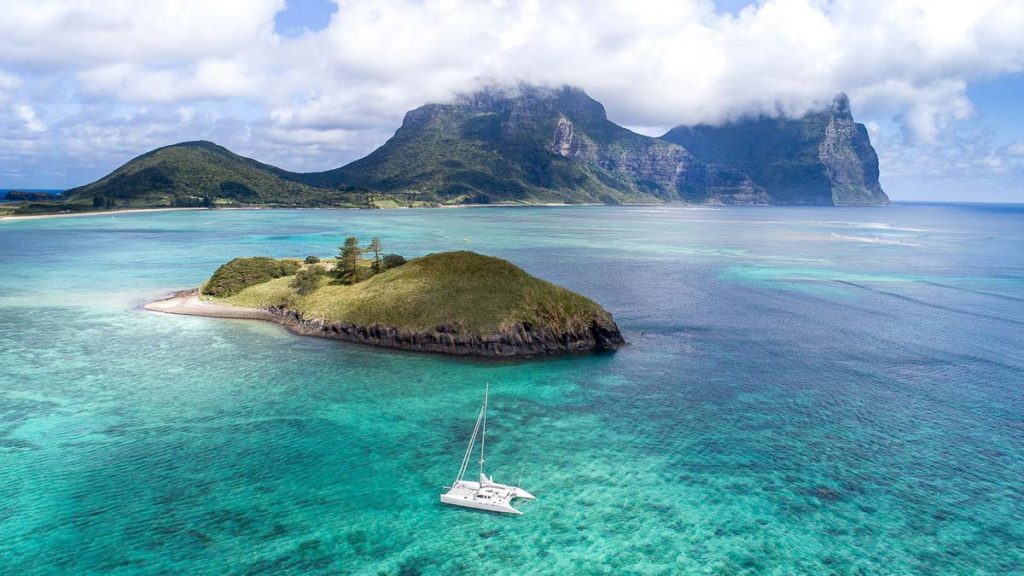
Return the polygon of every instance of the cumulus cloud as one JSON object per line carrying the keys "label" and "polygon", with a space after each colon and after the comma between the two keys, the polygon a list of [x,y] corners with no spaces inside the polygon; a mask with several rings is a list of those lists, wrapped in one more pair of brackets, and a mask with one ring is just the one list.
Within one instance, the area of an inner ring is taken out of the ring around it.
{"label": "cumulus cloud", "polygon": [[19,77],[2,71],[0,71],[0,91],[12,90],[20,87],[22,83]]}
{"label": "cumulus cloud", "polygon": [[1020,140],[1022,141],[1017,141],[1009,145],[1006,149],[1006,153],[1011,156],[1020,157],[1024,157],[1024,140]]}
{"label": "cumulus cloud", "polygon": [[87,94],[111,96],[126,102],[177,102],[198,99],[220,99],[255,96],[260,83],[258,76],[248,69],[246,63],[217,58],[202,60],[194,64],[180,67],[155,69],[135,64],[115,63],[87,69],[76,75],[80,86]]}
{"label": "cumulus cloud", "polygon": [[[0,18],[6,37],[0,48],[0,103],[9,102],[6,129],[45,133],[52,151],[84,154],[67,141],[143,151],[148,144],[206,137],[291,169],[326,169],[359,156],[387,138],[409,108],[493,83],[577,84],[606,105],[612,119],[653,135],[679,123],[718,122],[748,114],[798,115],[827,103],[839,90],[849,92],[858,116],[883,120],[879,129],[900,132],[881,136],[910,149],[948,147],[951,131],[975,112],[966,92],[970,82],[1024,70],[1024,4],[1016,0],[937,2],[926,0],[764,0],[732,14],[718,11],[710,1],[566,0],[560,2],[443,0],[344,0],[325,29],[284,38],[274,32],[274,15],[286,7],[284,0],[225,0],[212,3],[112,0],[83,3],[42,0],[7,5]],[[100,175],[93,172],[70,177],[86,180]],[[25,119],[22,107],[29,106],[34,120]]]}
{"label": "cumulus cloud", "polygon": [[5,31],[5,41],[0,52],[4,61],[14,65],[62,69],[76,69],[115,62],[121,62],[155,66],[221,56],[238,56],[248,45],[273,43],[273,15],[285,7],[284,0],[220,0],[206,3],[165,0],[96,0],[88,2],[69,2],[62,0],[37,0],[39,1],[6,3],[0,19]]}
{"label": "cumulus cloud", "polygon": [[21,119],[24,125],[24,128],[31,132],[44,132],[46,128],[45,124],[37,117],[34,109],[29,104],[19,104],[14,107],[15,113],[19,119]]}

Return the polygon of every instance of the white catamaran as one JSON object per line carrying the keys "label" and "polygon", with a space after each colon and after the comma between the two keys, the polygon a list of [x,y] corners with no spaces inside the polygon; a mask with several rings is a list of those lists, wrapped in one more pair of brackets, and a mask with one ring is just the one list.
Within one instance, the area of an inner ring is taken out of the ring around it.
{"label": "white catamaran", "polygon": [[[523,513],[511,506],[511,500],[515,498],[534,499],[533,495],[519,487],[496,483],[484,473],[484,455],[489,384],[485,388],[485,397],[458,474],[454,483],[450,486],[446,486],[449,492],[439,495],[442,503],[496,512],[519,514]],[[470,461],[478,432],[480,435],[479,482],[467,481],[463,479]]]}

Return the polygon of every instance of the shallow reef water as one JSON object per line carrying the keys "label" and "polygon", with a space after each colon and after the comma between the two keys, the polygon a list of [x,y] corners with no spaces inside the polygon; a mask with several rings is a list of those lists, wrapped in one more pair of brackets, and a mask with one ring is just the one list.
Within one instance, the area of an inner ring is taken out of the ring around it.
{"label": "shallow reef water", "polygon": [[[1024,210],[1021,206],[907,204],[881,208],[532,207],[417,210],[274,210],[146,213],[0,222],[0,570],[6,574],[799,574],[1024,574]],[[381,237],[386,250],[409,256],[465,248],[509,259],[534,274],[590,296],[612,312],[631,345],[615,353],[522,361],[489,362],[404,353],[293,335],[272,324],[154,314],[138,309],[146,300],[200,283],[222,262],[234,256],[331,256],[349,234]],[[491,384],[487,469],[500,482],[522,484],[539,498],[519,504],[525,515],[508,517],[443,506],[437,496],[456,473],[486,382]]]}

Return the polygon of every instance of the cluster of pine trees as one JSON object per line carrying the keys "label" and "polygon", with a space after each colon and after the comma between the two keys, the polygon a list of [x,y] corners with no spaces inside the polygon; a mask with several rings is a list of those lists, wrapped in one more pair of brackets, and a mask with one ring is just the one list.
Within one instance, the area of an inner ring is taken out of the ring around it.
{"label": "cluster of pine trees", "polygon": [[382,246],[379,237],[372,238],[370,245],[365,248],[360,247],[358,238],[354,236],[346,237],[344,244],[339,247],[339,253],[335,270],[335,277],[344,284],[353,284],[363,279],[359,265],[364,253],[372,254],[372,262],[370,266],[370,276],[388,269],[404,264],[406,260],[402,256],[395,254],[382,255]]}
{"label": "cluster of pine trees", "polygon": [[[397,254],[384,254],[379,237],[374,237],[366,248],[361,247],[357,237],[349,236],[340,248],[333,274],[337,281],[347,285],[356,283],[378,273],[404,264],[407,259]],[[308,256],[305,260],[306,266],[297,272],[291,286],[301,295],[306,295],[316,290],[320,285],[320,276],[327,272],[319,265],[320,258],[316,256]],[[364,255],[369,255],[373,259],[368,269],[361,265]]]}

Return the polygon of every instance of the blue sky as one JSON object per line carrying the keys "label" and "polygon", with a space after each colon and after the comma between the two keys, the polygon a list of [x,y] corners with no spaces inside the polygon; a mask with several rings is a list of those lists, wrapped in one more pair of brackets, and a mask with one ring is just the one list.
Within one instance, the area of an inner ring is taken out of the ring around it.
{"label": "blue sky", "polygon": [[522,82],[577,85],[605,104],[611,119],[646,134],[658,135],[676,124],[723,121],[753,114],[798,115],[826,104],[839,90],[849,93],[856,119],[866,124],[880,157],[883,187],[896,200],[1024,201],[1024,34],[1024,4],[1018,0],[976,0],[969,3],[916,0],[768,0],[752,2],[586,0],[477,2],[468,0],[349,0],[341,5],[329,0],[222,0],[211,4],[114,0],[85,3],[39,0],[8,5],[0,16],[6,39],[0,46],[0,188],[65,188],[92,181],[146,150],[184,140],[209,139],[258,160],[301,171],[331,169],[366,154],[393,134],[406,110],[486,85]]}
{"label": "blue sky", "polygon": [[337,12],[338,8],[337,4],[329,0],[288,0],[285,8],[276,14],[274,20],[274,28],[279,35],[287,37],[296,37],[308,31],[317,32],[327,27],[333,14]]}
{"label": "blue sky", "polygon": [[976,108],[978,121],[992,129],[1000,141],[1006,144],[1011,142],[1024,140],[1024,74],[1018,73],[975,82],[967,87],[967,95]]}

